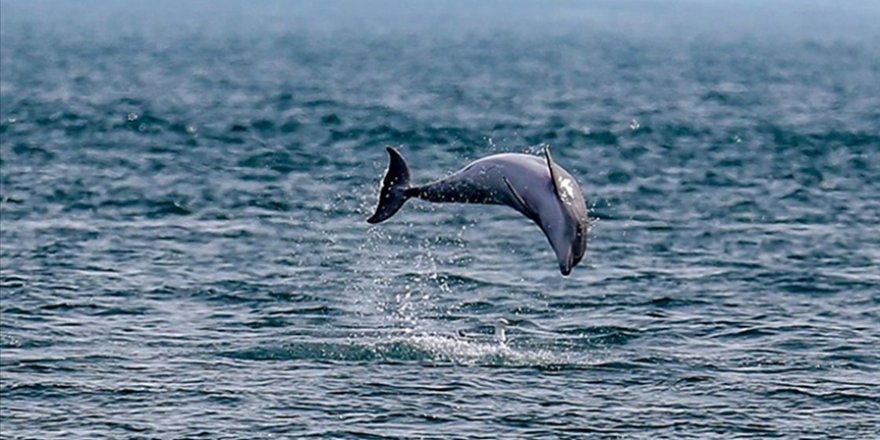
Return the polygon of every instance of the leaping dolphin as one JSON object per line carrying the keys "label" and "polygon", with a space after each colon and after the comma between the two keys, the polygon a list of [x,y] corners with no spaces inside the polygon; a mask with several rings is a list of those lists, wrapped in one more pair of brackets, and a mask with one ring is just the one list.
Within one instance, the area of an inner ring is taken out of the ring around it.
{"label": "leaping dolphin", "polygon": [[493,155],[476,160],[450,176],[422,186],[410,186],[410,172],[406,161],[398,151],[389,147],[387,151],[390,157],[389,167],[382,182],[378,205],[375,212],[367,221],[372,224],[379,223],[393,216],[409,198],[417,198],[431,202],[488,204],[507,205],[520,212],[539,226],[546,236],[556,255],[561,273],[567,276],[585,254],[589,222],[585,201],[580,187],[568,172],[553,162],[549,149],[544,147],[544,158],[532,155],[509,153]]}

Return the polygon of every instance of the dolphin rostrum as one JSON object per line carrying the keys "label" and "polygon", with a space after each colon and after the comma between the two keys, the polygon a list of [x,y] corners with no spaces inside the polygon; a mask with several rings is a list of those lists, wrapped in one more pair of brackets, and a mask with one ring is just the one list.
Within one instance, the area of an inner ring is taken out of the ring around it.
{"label": "dolphin rostrum", "polygon": [[554,163],[548,148],[544,147],[544,157],[511,153],[492,155],[475,161],[450,176],[422,186],[411,186],[409,168],[404,158],[396,149],[388,147],[390,162],[381,187],[378,205],[375,212],[367,221],[372,224],[379,223],[393,216],[409,198],[413,197],[432,202],[488,204],[507,205],[520,212],[539,226],[546,236],[556,255],[560,271],[564,275],[569,275],[572,268],[579,263],[585,254],[589,222],[585,201],[580,187],[568,172]]}

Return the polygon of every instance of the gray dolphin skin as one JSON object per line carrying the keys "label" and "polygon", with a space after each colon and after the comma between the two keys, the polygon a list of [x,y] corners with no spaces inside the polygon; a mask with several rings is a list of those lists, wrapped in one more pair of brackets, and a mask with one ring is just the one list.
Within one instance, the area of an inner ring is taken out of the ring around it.
{"label": "gray dolphin skin", "polygon": [[372,224],[383,222],[395,214],[409,198],[415,198],[438,203],[464,203],[506,205],[518,211],[538,225],[546,236],[556,255],[560,271],[564,275],[569,275],[573,267],[581,261],[585,253],[589,221],[584,197],[581,188],[567,171],[554,163],[548,147],[544,149],[544,157],[513,153],[497,154],[476,160],[457,172],[445,178],[420,186],[411,186],[409,168],[404,158],[396,149],[388,147],[390,162],[380,190],[379,202],[375,212],[367,221]]}

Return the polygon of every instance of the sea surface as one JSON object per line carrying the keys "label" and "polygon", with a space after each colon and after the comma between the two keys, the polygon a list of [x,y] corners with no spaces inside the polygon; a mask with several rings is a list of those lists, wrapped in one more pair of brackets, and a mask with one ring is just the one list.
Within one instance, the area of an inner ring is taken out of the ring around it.
{"label": "sea surface", "polygon": [[[387,2],[116,2],[92,1],[0,1],[0,435],[4,439],[393,439],[610,439],[710,438],[880,439],[880,26],[878,2],[791,1]],[[508,207],[410,202],[385,224],[368,225],[391,145],[407,156],[415,183],[440,178],[485,155],[503,152],[538,153],[546,145],[581,184],[593,219],[587,255],[568,277],[561,276],[547,240],[533,224]]]}

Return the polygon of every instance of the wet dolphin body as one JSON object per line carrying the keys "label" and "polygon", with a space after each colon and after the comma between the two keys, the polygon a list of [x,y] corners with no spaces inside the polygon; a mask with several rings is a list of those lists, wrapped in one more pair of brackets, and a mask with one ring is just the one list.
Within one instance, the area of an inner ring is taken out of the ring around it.
{"label": "wet dolphin body", "polygon": [[554,163],[548,149],[544,148],[544,157],[510,153],[493,155],[474,161],[456,173],[440,180],[421,186],[410,186],[410,171],[405,159],[394,148],[388,148],[390,163],[382,184],[378,205],[375,212],[367,221],[371,223],[379,223],[393,216],[409,198],[417,198],[432,202],[488,204],[508,205],[518,211],[537,224],[547,237],[556,255],[561,273],[566,276],[583,257],[585,252],[589,222],[584,198],[580,187],[568,172]]}

